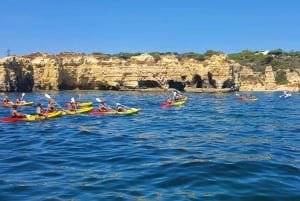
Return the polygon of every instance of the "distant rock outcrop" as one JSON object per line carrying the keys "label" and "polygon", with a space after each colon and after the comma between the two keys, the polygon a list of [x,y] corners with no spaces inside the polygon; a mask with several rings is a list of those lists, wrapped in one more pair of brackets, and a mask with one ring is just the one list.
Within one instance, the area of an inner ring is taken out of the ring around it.
{"label": "distant rock outcrop", "polygon": [[[151,88],[160,89],[175,88],[179,90],[190,89],[219,89],[239,87],[251,90],[258,88],[266,90],[273,87],[275,83],[274,73],[271,68],[267,67],[265,75],[257,75],[249,68],[242,66],[234,61],[227,58],[227,54],[212,55],[209,59],[202,61],[186,58],[181,59],[176,55],[171,54],[167,55],[160,55],[159,59],[155,58],[149,54],[142,54],[138,56],[133,56],[127,60],[115,57],[104,55],[88,55],[65,52],[57,55],[50,55],[46,53],[35,53],[23,56],[11,56],[0,59],[0,91],[27,91],[50,90],[83,89],[122,90],[132,90]],[[299,81],[299,72],[287,74],[294,85],[298,85]],[[259,78],[258,81],[251,83],[242,79],[249,75]],[[253,88],[247,88],[250,83]]]}

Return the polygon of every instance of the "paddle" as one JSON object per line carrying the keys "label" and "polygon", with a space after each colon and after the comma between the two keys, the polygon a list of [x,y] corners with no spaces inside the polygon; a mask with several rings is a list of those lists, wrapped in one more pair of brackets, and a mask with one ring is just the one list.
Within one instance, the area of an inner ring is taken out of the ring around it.
{"label": "paddle", "polygon": [[[64,110],[57,102],[53,99],[54,102],[60,109]],[[46,93],[45,92],[45,97],[49,99],[52,99],[50,95]]]}
{"label": "paddle", "polygon": [[23,100],[24,95],[25,97],[25,93],[22,93],[21,99],[20,102],[24,101]]}
{"label": "paddle", "polygon": [[76,94],[78,95],[78,99],[82,99],[81,98],[83,95],[80,93]]}

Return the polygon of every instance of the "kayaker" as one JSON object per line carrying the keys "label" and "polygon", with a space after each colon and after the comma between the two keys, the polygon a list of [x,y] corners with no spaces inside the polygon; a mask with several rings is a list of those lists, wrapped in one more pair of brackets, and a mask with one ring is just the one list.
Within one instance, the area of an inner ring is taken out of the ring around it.
{"label": "kayaker", "polygon": [[119,112],[122,112],[127,110],[120,104],[118,103],[115,105],[117,106],[116,110]]}
{"label": "kayaker", "polygon": [[25,101],[19,97],[16,98],[16,103],[19,104],[23,104],[27,102]]}
{"label": "kayaker", "polygon": [[108,111],[112,108],[110,108],[105,104],[103,100],[100,100],[99,107],[99,111]]}
{"label": "kayaker", "polygon": [[80,104],[79,103],[73,96],[71,99],[71,103],[72,101],[76,107]]}
{"label": "kayaker", "polygon": [[72,98],[69,106],[69,110],[72,111],[76,111],[76,103],[74,98]]}
{"label": "kayaker", "polygon": [[250,93],[248,97],[249,100],[251,100],[255,99],[255,96],[254,96]]}
{"label": "kayaker", "polygon": [[8,96],[4,96],[3,99],[3,103],[8,103],[6,104],[10,103],[14,103],[13,102],[9,100]]}
{"label": "kayaker", "polygon": [[19,104],[21,103],[21,101],[20,97],[17,97],[16,99],[16,103]]}
{"label": "kayaker", "polygon": [[13,105],[12,108],[13,108],[12,113],[12,117],[15,118],[23,118],[27,116],[24,114],[19,113],[17,110],[17,106],[15,105]]}
{"label": "kayaker", "polygon": [[36,114],[40,116],[45,116],[47,115],[43,114],[43,111],[41,103],[38,103],[37,106],[36,110]]}
{"label": "kayaker", "polygon": [[54,104],[54,100],[52,99],[50,100],[49,101],[48,108],[48,112],[53,112],[55,109]]}
{"label": "kayaker", "polygon": [[242,101],[246,100],[245,96],[244,98],[243,95],[239,95],[239,98],[237,98],[241,101]]}
{"label": "kayaker", "polygon": [[288,95],[286,90],[284,90],[283,93],[282,97],[283,95],[283,97],[287,97]]}

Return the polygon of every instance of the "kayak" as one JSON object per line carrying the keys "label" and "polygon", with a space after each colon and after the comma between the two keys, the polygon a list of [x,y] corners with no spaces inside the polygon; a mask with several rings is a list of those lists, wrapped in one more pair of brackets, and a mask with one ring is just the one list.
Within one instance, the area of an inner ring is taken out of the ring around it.
{"label": "kayak", "polygon": [[69,114],[70,115],[78,114],[90,112],[92,109],[93,111],[93,107],[86,107],[78,109],[76,111],[72,110],[65,110],[63,111],[63,115]]}
{"label": "kayak", "polygon": [[165,107],[176,106],[184,105],[186,101],[186,100],[189,98],[185,97],[183,99],[173,102],[163,102],[162,101],[161,106]]}
{"label": "kayak", "polygon": [[[93,102],[80,102],[82,103],[77,102],[76,105],[78,107],[85,107],[92,106]],[[65,106],[68,107],[70,106],[70,103],[65,103]]]}
{"label": "kayak", "polygon": [[55,110],[57,111],[49,112],[44,112],[43,114],[47,116],[47,118],[53,118],[58,117],[63,115],[63,111],[61,110]]}
{"label": "kayak", "polygon": [[1,119],[2,122],[11,122],[24,121],[28,121],[43,120],[47,119],[54,118],[62,116],[62,111],[57,111],[49,113],[48,112],[47,116],[48,117],[36,115],[26,115],[26,117],[19,118],[17,117],[6,117]]}
{"label": "kayak", "polygon": [[18,106],[31,106],[35,103],[33,102],[27,102],[23,103],[0,103],[0,106],[7,107],[11,107],[15,105]]}
{"label": "kayak", "polygon": [[238,101],[245,101],[252,102],[260,100],[256,97],[250,98],[239,97],[241,98],[238,98]]}
{"label": "kayak", "polygon": [[126,114],[124,115],[132,114],[136,114],[140,111],[142,110],[139,108],[131,108],[129,109],[128,109],[125,111],[120,112],[116,110],[103,111],[97,110],[93,110],[88,113],[91,114],[98,114],[102,115],[111,114]]}
{"label": "kayak", "polygon": [[283,94],[278,97],[282,98],[287,98],[292,96],[292,94],[290,93],[285,93],[287,94]]}

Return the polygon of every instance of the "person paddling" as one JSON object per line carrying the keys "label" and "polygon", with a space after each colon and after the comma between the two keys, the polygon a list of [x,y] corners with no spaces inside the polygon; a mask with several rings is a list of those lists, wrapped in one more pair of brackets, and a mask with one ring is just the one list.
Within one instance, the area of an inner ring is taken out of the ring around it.
{"label": "person paddling", "polygon": [[173,93],[172,102],[174,102],[178,100],[178,96],[177,91],[174,91]]}
{"label": "person paddling", "polygon": [[74,98],[71,98],[71,101],[69,106],[69,110],[72,111],[76,111],[77,108],[76,107],[77,105],[75,104],[77,104]]}
{"label": "person paddling", "polygon": [[19,97],[16,98],[16,103],[19,104],[21,104],[21,98]]}
{"label": "person paddling", "polygon": [[48,108],[48,112],[54,112],[55,109],[54,104],[54,100],[52,99],[50,100],[49,101]]}
{"label": "person paddling", "polygon": [[12,108],[13,108],[12,113],[12,117],[15,118],[22,118],[26,117],[26,114],[19,113],[17,110],[17,106],[15,105],[13,105]]}
{"label": "person paddling", "polygon": [[44,114],[43,111],[41,103],[38,103],[37,106],[36,110],[36,114],[39,116],[48,116]]}
{"label": "person paddling", "polygon": [[4,96],[3,99],[3,103],[10,104],[8,103],[12,104],[13,102],[9,100],[8,96]]}
{"label": "person paddling", "polygon": [[100,100],[99,105],[99,111],[107,111],[111,110],[111,108],[105,104],[103,100]]}
{"label": "person paddling", "polygon": [[123,112],[127,110],[119,103],[116,103],[117,108],[115,109],[119,112]]}

